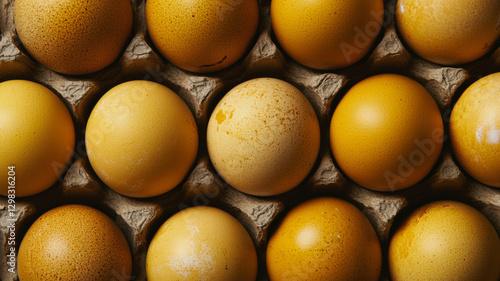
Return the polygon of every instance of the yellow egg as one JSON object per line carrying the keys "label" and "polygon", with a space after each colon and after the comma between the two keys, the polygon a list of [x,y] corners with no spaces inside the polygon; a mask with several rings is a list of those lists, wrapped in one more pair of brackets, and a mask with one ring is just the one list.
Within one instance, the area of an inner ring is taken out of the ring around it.
{"label": "yellow egg", "polygon": [[198,146],[198,136],[196,122],[190,110],[181,98],[168,88],[155,82],[145,81],[130,81],[121,84],[111,89],[101,98],[92,111],[87,124],[86,133],[86,146],[90,162],[95,172],[104,183],[119,193],[133,197],[150,197],[162,194],[174,188],[184,179],[191,168],[196,158]]}
{"label": "yellow egg", "polygon": [[246,281],[255,281],[257,274],[257,256],[252,239],[241,223],[229,214],[216,208],[203,206],[199,206],[186,209],[169,218],[160,228],[155,235],[149,246],[146,261],[146,269],[148,281],[167,280],[200,280],[227,281],[231,280]]}
{"label": "yellow egg", "polygon": [[373,227],[367,218],[356,207],[345,201],[339,199],[326,197],[309,200],[292,209],[285,217],[269,240],[266,259],[269,280],[357,280],[361,281],[378,280],[381,269],[381,251],[379,241]]}
{"label": "yellow egg", "polygon": [[461,96],[453,109],[450,120],[450,134],[452,146],[454,154],[460,165],[472,176],[477,180],[488,185],[500,188],[500,79],[500,72],[487,76],[477,81],[468,88]]}
{"label": "yellow egg", "polygon": [[132,28],[133,18],[131,5],[129,0],[90,0],[86,1],[72,0],[16,0],[14,7],[14,17],[17,33],[23,45],[32,57],[45,66],[55,71],[66,74],[75,75],[88,74],[103,69],[117,59],[130,35]]}
{"label": "yellow egg", "polygon": [[346,67],[358,61],[368,53],[381,29],[384,15],[384,5],[382,0],[358,0],[354,1],[338,0],[316,0],[312,1],[294,0],[272,0],[271,5],[271,16],[273,31],[280,45],[291,58],[308,67],[324,70]]}
{"label": "yellow egg", "polygon": [[[0,166],[5,172],[0,173],[0,195],[21,197],[33,195],[42,192],[55,184],[72,158],[75,144],[75,134],[73,122],[70,113],[60,98],[44,86],[30,81],[20,80],[11,80],[0,83]],[[14,185],[7,185],[10,181]],[[8,166],[14,168],[8,170]],[[16,186],[10,189],[9,186]]]}
{"label": "yellow egg", "polygon": [[193,0],[189,1],[177,0],[147,0],[146,5],[146,21],[149,34],[154,44],[165,58],[175,65],[186,70],[200,73],[218,71],[228,67],[240,59],[246,52],[257,30],[259,17],[258,4],[256,0],[240,0],[236,1],[216,0]]}
{"label": "yellow egg", "polygon": [[496,0],[398,0],[396,11],[397,28],[406,44],[416,53],[423,58],[432,62],[445,65],[452,65],[468,63],[482,57],[489,51],[500,36],[500,2]]}
{"label": "yellow egg", "polygon": [[122,281],[131,280],[132,260],[128,244],[122,232],[111,219],[101,212],[93,208],[81,205],[65,205],[48,211],[38,218],[28,230],[21,243],[18,255],[18,273],[20,281],[85,280],[118,280]]}
{"label": "yellow egg", "polygon": [[342,99],[333,114],[330,131],[330,143],[335,160],[348,177],[360,185],[378,191],[393,191],[409,187],[424,178],[430,171],[440,155],[443,141],[443,123],[438,106],[425,88],[415,81],[404,76],[393,74],[382,74],[367,78],[353,86]]}
{"label": "yellow egg", "polygon": [[395,233],[390,243],[389,252],[389,265],[392,281],[417,280],[441,281],[445,280],[468,281],[472,280],[491,281],[498,281],[500,277],[500,240],[495,229],[485,216],[473,208],[462,203],[451,201],[438,201],[423,206],[411,214],[404,223]]}
{"label": "yellow egg", "polygon": [[260,196],[269,196],[283,193],[299,185],[309,173],[315,162],[319,151],[320,139],[320,132],[318,119],[313,108],[306,97],[295,87],[284,81],[272,78],[257,78],[240,84],[228,92],[218,104],[210,117],[207,130],[207,144],[210,158],[219,175],[231,186],[245,193]]}

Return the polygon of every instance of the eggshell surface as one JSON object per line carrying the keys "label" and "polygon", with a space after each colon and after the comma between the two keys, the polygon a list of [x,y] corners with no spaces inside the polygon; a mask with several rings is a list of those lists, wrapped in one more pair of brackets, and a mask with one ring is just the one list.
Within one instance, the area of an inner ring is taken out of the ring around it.
{"label": "eggshell surface", "polygon": [[273,30],[279,44],[291,58],[308,67],[323,70],[334,69],[346,67],[358,61],[368,53],[381,29],[384,15],[384,5],[382,0],[356,0],[352,1],[338,0],[315,0],[311,1],[293,0],[272,0],[271,5],[271,17]]}
{"label": "eggshell surface", "polygon": [[28,230],[20,245],[18,259],[18,271],[20,281],[38,280],[42,281],[63,280],[87,281],[92,280],[131,280],[132,260],[128,244],[122,232],[111,219],[101,212],[93,208],[81,205],[65,205],[51,210],[39,217]]}
{"label": "eggshell surface", "polygon": [[43,65],[57,72],[73,75],[79,75],[92,73],[104,68],[117,59],[130,35],[132,28],[133,18],[131,5],[129,0],[91,0],[87,1],[67,0],[15,0],[14,17],[17,33],[19,38],[30,55]]}
{"label": "eggshell surface", "polygon": [[396,12],[397,27],[404,41],[416,53],[423,58],[432,62],[444,65],[454,65],[467,63],[480,58],[490,51],[496,41],[500,36],[500,0],[398,0]]}
{"label": "eggshell surface", "polygon": [[297,88],[282,80],[271,78],[257,78],[240,84],[228,92],[216,106],[210,117],[207,130],[207,143],[209,155],[213,165],[222,178],[231,186],[245,193],[260,196],[269,196],[283,193],[297,186],[308,174],[315,162],[319,151],[320,139],[319,123],[314,110],[308,100]]}
{"label": "eggshell surface", "polygon": [[373,227],[367,218],[353,205],[340,199],[323,197],[309,200],[292,209],[285,217],[269,240],[266,259],[269,280],[361,280],[365,281],[378,280],[381,269],[381,251],[379,241]]}
{"label": "eggshell surface", "polygon": [[219,209],[212,207],[198,206],[186,209],[169,218],[160,228],[155,235],[149,246],[146,263],[147,278],[151,281],[166,280],[178,280],[251,281],[255,280],[257,275],[257,257],[253,241],[241,223],[229,214]]}
{"label": "eggshell surface", "polygon": [[256,0],[231,1],[221,0],[196,0],[192,1],[174,0],[147,0],[146,5],[146,21],[149,34],[154,44],[159,51],[168,61],[181,68],[189,71],[201,73],[217,71],[224,69],[238,61],[246,52],[257,30],[259,17],[259,8]]}
{"label": "eggshell surface", "polygon": [[119,193],[133,197],[150,197],[162,194],[176,187],[186,176],[196,159],[198,147],[198,136],[196,123],[190,110],[183,100],[168,88],[158,83],[147,81],[130,81],[118,85],[107,92],[98,102],[92,111],[87,124],[85,140],[89,159],[93,169],[104,183]]}
{"label": "eggshell surface", "polygon": [[412,280],[455,280],[459,281],[473,280],[496,281],[500,279],[500,240],[495,229],[485,216],[475,209],[465,204],[453,201],[438,201],[422,206],[410,215],[395,233],[390,243],[389,252],[389,264],[391,277],[393,281]]}
{"label": "eggshell surface", "polygon": [[352,87],[341,100],[333,113],[330,130],[330,141],[333,154],[335,159],[342,170],[351,179],[363,187],[379,191],[391,191],[403,189],[413,185],[421,180],[428,174],[439,157],[442,147],[444,135],[443,123],[438,106],[426,89],[417,82],[407,77],[395,74],[381,74],[363,80]]}
{"label": "eggshell surface", "polygon": [[[75,144],[75,131],[71,115],[63,102],[57,95],[47,88],[37,83],[24,80],[11,80],[0,83],[0,165],[5,172],[0,173],[0,195],[21,197],[30,196],[41,192],[54,185],[65,170],[72,157]],[[8,182],[13,183],[15,194],[8,190]],[[10,179],[8,171],[13,172]],[[11,170],[7,171],[8,167],[15,167]]]}
{"label": "eggshell surface", "polygon": [[494,73],[480,79],[467,88],[453,108],[450,120],[450,134],[453,151],[459,163],[472,177],[485,184],[495,187],[500,188],[500,79],[500,73]]}

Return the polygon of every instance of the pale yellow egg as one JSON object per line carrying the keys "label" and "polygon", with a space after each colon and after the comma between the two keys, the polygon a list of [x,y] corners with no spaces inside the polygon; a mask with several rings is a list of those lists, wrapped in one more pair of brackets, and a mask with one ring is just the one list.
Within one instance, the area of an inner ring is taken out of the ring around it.
{"label": "pale yellow egg", "polygon": [[153,238],[148,249],[146,261],[147,278],[151,281],[166,280],[186,280],[227,281],[235,280],[242,281],[255,281],[257,274],[257,256],[252,239],[241,223],[229,214],[219,209],[213,207],[199,206],[186,209],[172,216],[162,225]]}
{"label": "pale yellow egg", "polygon": [[297,88],[282,80],[271,78],[257,78],[240,84],[228,92],[216,106],[209,120],[207,131],[207,144],[210,158],[218,174],[231,186],[245,193],[260,196],[270,196],[286,192],[300,184],[309,173],[315,162],[319,151],[320,139],[319,123],[314,110],[308,100]]}

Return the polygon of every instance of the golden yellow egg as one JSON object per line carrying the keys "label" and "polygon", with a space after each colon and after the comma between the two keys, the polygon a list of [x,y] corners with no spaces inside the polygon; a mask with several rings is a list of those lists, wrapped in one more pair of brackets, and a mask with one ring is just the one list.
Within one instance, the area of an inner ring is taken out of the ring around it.
{"label": "golden yellow egg", "polygon": [[465,169],[472,177],[481,182],[488,185],[500,188],[500,72],[487,76],[477,81],[467,88],[453,108],[450,120],[450,134],[453,152],[461,167]]}
{"label": "golden yellow egg", "polygon": [[201,73],[218,71],[228,67],[238,61],[248,50],[258,27],[259,15],[258,4],[256,0],[240,0],[236,1],[216,0],[195,0],[191,1],[173,0],[147,0],[146,5],[146,21],[149,34],[155,46],[164,57],[176,66],[189,71]]}
{"label": "golden yellow egg", "polygon": [[430,171],[436,162],[441,152],[444,132],[442,118],[437,104],[425,88],[415,81],[407,77],[394,74],[382,74],[367,78],[353,86],[342,99],[336,108],[332,118],[330,132],[330,141],[333,154],[335,159],[342,170],[348,177],[360,185],[378,191],[393,191],[409,187],[424,178]]}
{"label": "golden yellow egg", "polygon": [[368,53],[381,29],[384,15],[384,5],[382,0],[359,0],[355,1],[335,0],[316,0],[312,1],[294,0],[272,0],[271,5],[271,12],[272,28],[279,44],[291,58],[308,67],[322,70],[335,69],[348,66],[358,61]]}
{"label": "golden yellow egg", "polygon": [[93,208],[81,205],[65,205],[46,212],[33,223],[25,235],[20,245],[18,256],[18,273],[20,281],[28,281],[37,280],[42,281],[65,280],[113,280],[126,281],[130,280],[132,271],[132,259],[128,244],[122,232],[111,219],[101,212]]}
{"label": "golden yellow egg", "polygon": [[0,174],[0,195],[21,197],[33,195],[42,192],[55,184],[72,158],[75,144],[75,131],[71,115],[62,100],[49,89],[37,83],[23,80],[11,80],[0,83],[0,167],[5,171]]}
{"label": "golden yellow egg", "polygon": [[285,217],[269,240],[266,259],[269,280],[340,280],[363,281],[378,280],[381,269],[381,251],[378,238],[372,225],[362,212],[350,203],[336,198],[329,198],[325,197],[309,200],[292,209]]}
{"label": "golden yellow egg", "polygon": [[496,0],[398,0],[396,10],[397,27],[405,43],[418,55],[425,59],[438,64],[449,65],[464,64],[475,60],[483,56],[489,51],[500,36],[500,2]]}
{"label": "golden yellow egg", "polygon": [[129,81],[116,86],[107,92],[98,102],[92,111],[87,124],[86,133],[86,146],[90,162],[95,172],[104,183],[116,191],[124,195],[134,197],[150,197],[162,194],[176,187],[184,179],[194,163],[197,155],[198,145],[198,136],[196,122],[190,110],[181,98],[168,88],[158,83],[147,81]]}
{"label": "golden yellow egg", "polygon": [[260,196],[270,196],[286,192],[300,184],[309,173],[315,162],[319,151],[320,139],[319,123],[314,110],[308,100],[297,88],[282,80],[271,78],[257,78],[240,84],[228,92],[216,106],[209,120],[207,131],[207,144],[210,158],[218,174],[231,186],[245,193]]}
{"label": "golden yellow egg", "polygon": [[257,274],[257,256],[252,239],[241,223],[229,214],[217,208],[201,206],[186,209],[169,218],[160,228],[155,235],[149,246],[146,261],[146,269],[148,281],[167,280],[187,280],[228,281],[232,280],[245,281],[255,281]]}
{"label": "golden yellow egg", "polygon": [[500,277],[500,239],[495,229],[485,216],[475,209],[465,204],[453,201],[439,201],[422,206],[410,215],[392,237],[390,244],[388,257],[391,277],[393,281],[410,281],[419,280],[440,281],[445,280],[468,281],[472,280],[491,281],[498,281]]}
{"label": "golden yellow egg", "polygon": [[53,70],[64,74],[77,75],[88,74],[103,69],[117,59],[131,33],[133,20],[132,10],[130,0],[90,0],[86,1],[74,0],[16,0],[14,7],[14,17],[17,33],[23,45],[32,57],[45,66]]}

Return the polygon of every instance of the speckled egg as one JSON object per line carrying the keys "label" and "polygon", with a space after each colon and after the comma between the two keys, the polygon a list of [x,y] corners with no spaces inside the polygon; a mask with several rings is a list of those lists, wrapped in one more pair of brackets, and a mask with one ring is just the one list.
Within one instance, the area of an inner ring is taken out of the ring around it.
{"label": "speckled egg", "polygon": [[129,37],[132,29],[133,18],[130,0],[90,0],[86,1],[70,0],[16,0],[14,7],[14,17],[17,33],[19,38],[30,55],[43,65],[55,71],[66,74],[75,75],[89,74],[104,68],[117,59]]}
{"label": "speckled egg", "polygon": [[330,131],[330,139],[332,151],[335,159],[342,170],[348,177],[363,187],[379,191],[391,191],[403,189],[415,184],[424,178],[431,170],[439,157],[442,147],[444,135],[443,123],[438,106],[426,89],[417,82],[407,77],[394,74],[381,74],[363,80],[352,87],[341,100],[333,113]]}
{"label": "speckled egg", "polygon": [[65,205],[51,210],[39,217],[31,226],[21,242],[18,257],[18,272],[20,281],[26,281],[37,280],[42,281],[65,280],[118,280],[122,281],[131,280],[132,260],[128,244],[122,232],[111,219],[101,212],[93,208],[81,205]]}
{"label": "speckled egg", "polygon": [[257,78],[240,84],[228,92],[216,106],[209,120],[207,131],[207,145],[210,158],[218,174],[231,186],[245,193],[260,196],[267,196],[276,195],[288,191],[296,186],[305,179],[315,162],[319,151],[320,139],[320,132],[318,119],[313,108],[306,97],[295,87],[284,81],[272,78]]}
{"label": "speckled egg", "polygon": [[124,195],[134,197],[150,197],[160,195],[174,188],[184,179],[194,163],[197,155],[198,145],[198,136],[196,122],[189,108],[180,97],[168,88],[158,83],[147,81],[129,81],[116,86],[107,92],[98,102],[92,111],[87,124],[85,141],[89,159],[93,169],[103,182],[116,191]]}
{"label": "speckled egg", "polygon": [[446,280],[467,281],[471,280],[492,281],[500,281],[500,239],[495,229],[485,216],[474,208],[462,203],[451,201],[438,201],[420,207],[407,218],[401,227],[397,229],[392,238],[389,249],[389,265],[392,281],[409,281],[420,280],[439,281]]}
{"label": "speckled egg", "polygon": [[271,16],[273,31],[280,45],[291,58],[308,67],[322,70],[335,69],[349,66],[357,62],[368,53],[381,29],[384,16],[384,5],[382,0],[316,0],[312,1],[294,0],[272,0],[271,5]]}
{"label": "speckled egg", "polygon": [[362,212],[348,202],[335,198],[324,197],[309,200],[299,205],[286,214],[283,220],[278,226],[268,243],[266,259],[269,280],[356,280],[363,281],[378,280],[381,269],[381,250],[378,238],[372,225]]}
{"label": "speckled egg", "polygon": [[170,217],[159,229],[151,242],[147,253],[146,266],[147,277],[149,281],[166,280],[184,280],[227,281],[231,280],[246,281],[255,281],[257,274],[257,257],[253,241],[243,225],[228,213],[213,207],[199,206],[186,209]]}
{"label": "speckled egg", "polygon": [[500,79],[500,73],[493,73],[477,81],[467,88],[453,108],[450,120],[450,134],[453,152],[461,167],[465,169],[469,174],[482,183],[492,186],[500,188]]}
{"label": "speckled egg", "polygon": [[396,12],[397,27],[405,43],[418,55],[425,59],[438,64],[449,65],[464,64],[475,60],[483,56],[491,50],[500,35],[500,0],[398,0]]}
{"label": "speckled egg", "polygon": [[146,21],[149,34],[158,51],[168,60],[175,65],[186,70],[200,73],[218,71],[228,67],[236,62],[247,52],[257,30],[259,17],[258,4],[256,0],[240,0],[236,1],[216,0],[194,0],[190,1],[174,0],[147,0],[146,5]]}
{"label": "speckled egg", "polygon": [[[71,115],[62,100],[49,89],[37,83],[23,80],[11,80],[0,83],[0,166],[4,172],[0,173],[0,195],[20,197],[30,196],[41,192],[54,185],[65,170],[73,155],[75,144],[75,131]],[[12,185],[16,188],[8,188]],[[8,170],[8,166],[13,168]]]}

